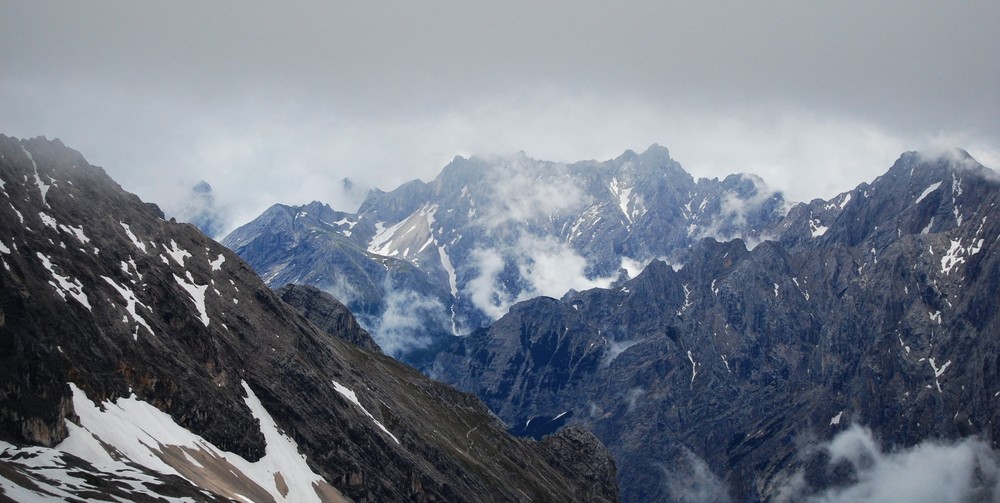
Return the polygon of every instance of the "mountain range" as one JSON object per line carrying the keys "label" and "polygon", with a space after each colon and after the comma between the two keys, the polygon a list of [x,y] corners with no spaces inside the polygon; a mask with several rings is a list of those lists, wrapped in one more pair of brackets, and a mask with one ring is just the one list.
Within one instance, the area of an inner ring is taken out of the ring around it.
{"label": "mountain range", "polygon": [[[707,237],[693,246],[681,267],[654,260],[640,275],[611,289],[594,289],[557,298],[538,298],[517,305],[493,325],[459,340],[438,355],[431,375],[479,395],[508,425],[552,424],[535,432],[549,433],[566,421],[551,423],[560,416],[594,431],[616,456],[623,501],[687,501],[685,494],[699,494],[716,501],[993,501],[997,496],[997,442],[1000,437],[1000,357],[997,300],[1000,184],[995,174],[961,151],[939,156],[905,153],[883,176],[830,199],[796,205],[772,231],[774,238],[752,246],[740,239],[722,242]],[[954,473],[917,456],[895,459],[889,453],[919,452],[937,445],[968,468]],[[893,484],[923,488],[912,498],[880,492]],[[901,479],[881,473],[894,464],[908,464]]]}
{"label": "mountain range", "polygon": [[703,237],[761,239],[785,216],[785,199],[753,175],[733,175],[723,179],[695,179],[670,157],[667,149],[656,144],[640,154],[629,151],[612,160],[563,164],[534,160],[521,153],[510,157],[456,158],[430,183],[414,180],[390,192],[371,191],[356,213],[337,212],[319,201],[303,206],[275,205],[253,221],[233,231],[221,242],[238,253],[274,288],[293,283],[314,285],[344,301],[387,352],[419,366],[425,353],[447,343],[452,335],[469,333],[500,318],[514,303],[541,295],[559,296],[568,291],[609,285],[629,269],[635,274],[652,258],[680,261],[690,246]]}
{"label": "mountain range", "polygon": [[319,204],[273,207],[217,244],[192,225],[166,220],[157,206],[140,201],[59,140],[0,138],[0,384],[0,497],[16,501],[115,499],[130,501],[613,501],[874,501],[995,501],[1000,493],[998,315],[1000,178],[962,151],[903,154],[884,175],[829,199],[791,205],[754,175],[694,180],[659,146],[603,162],[551,163],[524,157],[456,158],[431,182],[412,181],[390,192],[373,191],[354,214]]}
{"label": "mountain range", "polygon": [[190,225],[165,220],[159,208],[128,193],[76,151],[44,138],[25,140],[0,136],[0,465],[0,499],[18,501],[567,501],[618,501],[614,464],[604,447],[586,430],[574,427],[540,441],[511,437],[503,424],[477,398],[427,378],[382,353],[345,307],[325,293],[297,285],[275,293],[234,253]]}
{"label": "mountain range", "polygon": [[[993,501],[1000,481],[996,400],[1000,394],[996,292],[1000,278],[996,254],[998,177],[962,150],[903,154],[883,176],[829,199],[791,205],[753,174],[695,181],[658,145],[640,154],[629,151],[614,160],[562,164],[533,160],[521,154],[506,158],[456,158],[431,182],[412,181],[390,192],[372,191],[356,213],[336,212],[325,205],[277,206],[224,240],[275,288],[288,282],[314,285],[368,314],[360,320],[382,347],[437,379],[478,395],[516,434],[541,438],[567,427],[586,427],[606,444],[616,459],[623,501]],[[383,325],[400,314],[419,329],[384,332]]]}

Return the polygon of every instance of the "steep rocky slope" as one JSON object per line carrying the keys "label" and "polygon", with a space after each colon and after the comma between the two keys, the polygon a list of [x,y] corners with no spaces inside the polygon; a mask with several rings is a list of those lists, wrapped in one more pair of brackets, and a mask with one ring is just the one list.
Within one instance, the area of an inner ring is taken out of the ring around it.
{"label": "steep rocky slope", "polygon": [[328,334],[339,338],[372,352],[381,353],[381,349],[366,330],[360,327],[352,313],[341,303],[329,294],[311,286],[290,284],[274,291],[278,296],[306,319]]}
{"label": "steep rocky slope", "polygon": [[[939,156],[905,153],[884,176],[837,197],[795,206],[776,230],[779,238],[748,249],[743,241],[704,240],[693,247],[682,268],[653,261],[640,276],[609,289],[594,289],[557,299],[538,298],[517,305],[495,324],[458,341],[438,357],[434,375],[479,396],[510,425],[530,433],[532,423],[580,424],[592,429],[617,457],[623,501],[685,501],[693,493],[711,500],[834,500],[852,492],[845,489],[870,479],[863,472],[881,460],[877,451],[850,464],[821,446],[864,425],[891,450],[909,449],[927,439],[978,438],[995,449],[1000,438],[1000,337],[997,292],[1000,281],[1000,181],[962,151]],[[948,501],[988,501],[995,497],[996,455],[984,446],[969,463],[973,490]]]}
{"label": "steep rocky slope", "polygon": [[[602,447],[573,431],[541,443],[509,437],[501,424],[476,398],[436,383],[392,359],[343,340],[363,341],[361,332],[333,338],[279,299],[235,254],[189,225],[164,220],[161,211],[123,190],[77,152],[44,138],[21,140],[0,136],[0,442],[0,491],[9,499],[121,497],[137,501],[168,498],[310,501],[615,501],[614,468]],[[356,330],[353,320],[341,312],[325,328]]]}

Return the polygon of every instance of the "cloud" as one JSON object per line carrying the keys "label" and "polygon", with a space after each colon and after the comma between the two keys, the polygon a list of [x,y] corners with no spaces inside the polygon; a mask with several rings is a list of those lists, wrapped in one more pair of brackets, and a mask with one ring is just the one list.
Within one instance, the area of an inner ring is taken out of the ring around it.
{"label": "cloud", "polygon": [[421,295],[411,290],[387,289],[388,294],[383,300],[386,309],[375,322],[370,333],[386,354],[396,357],[414,350],[424,348],[433,342],[433,332],[446,332],[450,322],[444,305],[436,298]]}
{"label": "cloud", "polygon": [[627,350],[642,341],[634,340],[629,340],[627,341],[611,341],[607,350],[602,359],[602,367],[608,367],[619,355]]}
{"label": "cloud", "polygon": [[627,412],[631,413],[635,408],[641,398],[646,392],[644,388],[639,385],[628,390],[624,395],[623,400],[627,408]]}
{"label": "cloud", "polygon": [[175,217],[179,221],[191,223],[197,227],[206,235],[215,239],[221,239],[229,221],[226,211],[217,207],[211,186],[206,182],[202,181],[192,187],[189,197],[185,200],[171,202],[180,204],[180,206],[162,208],[167,215]]}
{"label": "cloud", "polygon": [[494,204],[489,205],[489,212],[481,215],[480,220],[488,229],[493,230],[507,222],[523,223],[538,219],[545,219],[555,216],[574,214],[592,201],[568,171],[565,165],[540,162],[527,158],[523,153],[510,158],[497,160],[489,172],[489,185],[494,187]]}
{"label": "cloud", "polygon": [[[741,174],[740,177],[752,185],[751,193],[743,195],[729,191],[723,193],[720,203],[720,218],[714,219],[710,227],[699,230],[696,239],[710,237],[722,242],[742,237],[747,243],[751,250],[764,236],[749,235],[738,231],[748,228],[748,217],[753,217],[760,213],[777,192],[769,188],[763,179],[753,174]],[[786,201],[784,211],[789,207]]]}
{"label": "cloud", "polygon": [[660,467],[664,475],[664,483],[671,500],[680,503],[727,503],[731,501],[726,484],[708,467],[706,462],[685,447],[680,455],[670,467],[661,464]]}
{"label": "cloud", "polygon": [[[571,290],[583,290],[600,287],[607,288],[616,277],[588,278],[588,261],[565,243],[551,236],[539,236],[515,229],[519,234],[512,244],[502,244],[498,246],[475,248],[470,255],[471,263],[479,273],[462,288],[471,299],[473,304],[493,319],[503,316],[514,303],[540,296],[559,298]],[[512,270],[518,272],[516,277],[511,275]]]}
{"label": "cloud", "polygon": [[829,457],[828,468],[841,467],[848,469],[848,483],[827,488],[812,488],[802,472],[793,475],[780,489],[775,501],[784,502],[802,501],[820,503],[856,502],[860,501],[914,503],[938,503],[984,501],[997,501],[1000,497],[1000,454],[981,439],[973,437],[951,442],[947,441],[929,440],[909,448],[885,451],[868,428],[856,424],[839,434],[821,448]]}
{"label": "cloud", "polygon": [[[331,282],[324,285],[323,290],[345,305],[351,305],[362,297],[356,286],[341,275],[334,275]],[[359,323],[365,324],[359,319]],[[369,327],[365,326],[367,331]]]}
{"label": "cloud", "polygon": [[[152,97],[137,89],[121,89],[91,82],[31,84],[38,90],[10,93],[10,99],[0,99],[0,132],[13,135],[58,137],[143,199],[167,207],[185,198],[193,184],[202,179],[213,186],[217,206],[231,215],[226,229],[248,222],[276,202],[295,205],[320,200],[341,211],[354,211],[368,188],[390,190],[414,178],[432,180],[455,155],[508,155],[523,150],[529,157],[565,163],[586,159],[609,160],[629,148],[640,152],[654,142],[668,146],[674,158],[696,177],[722,177],[735,172],[754,172],[792,201],[828,198],[881,175],[904,150],[922,150],[935,135],[905,133],[839,113],[820,115],[800,108],[778,107],[766,110],[737,104],[727,108],[697,106],[544,86],[521,93],[475,96],[431,110],[402,110],[393,116],[345,110],[339,100],[300,96],[275,97],[259,89],[206,102],[174,93]],[[551,210],[569,211],[577,201],[572,187],[551,200],[556,206],[541,205],[550,194],[528,190],[514,210],[529,215]],[[987,165],[1000,159],[1000,144],[981,135],[948,135]],[[358,190],[345,191],[342,179],[352,179]],[[530,189],[530,178],[524,173],[517,179]]]}
{"label": "cloud", "polygon": [[247,222],[274,203],[303,204],[316,199],[348,212],[356,208],[364,191],[345,193],[339,181],[348,176],[360,187],[390,190],[412,178],[431,179],[456,155],[505,155],[522,150],[532,157],[560,162],[613,158],[626,149],[641,151],[654,142],[669,146],[674,157],[696,176],[722,176],[735,172],[754,172],[795,201],[832,196],[883,173],[900,153],[938,140],[966,149],[988,166],[1000,167],[1000,104],[995,83],[1000,75],[1000,38],[995,36],[996,2],[952,4],[889,0],[874,7],[858,1],[784,6],[694,4],[681,7],[657,1],[621,6],[590,0],[567,10],[565,5],[532,2],[472,3],[442,7],[307,2],[278,6],[255,2],[184,5],[151,3],[76,5],[25,2],[7,6],[0,20],[0,132],[10,135],[58,137],[107,171],[127,189],[166,207],[185,197],[189,187],[202,178],[214,187],[217,204],[231,213],[231,227]]}
{"label": "cloud", "polygon": [[634,278],[642,272],[651,260],[637,260],[627,257],[623,257],[620,268],[626,270],[630,278]]}
{"label": "cloud", "polygon": [[515,297],[501,284],[496,281],[505,266],[505,259],[497,250],[486,248],[476,248],[470,254],[471,261],[476,267],[478,274],[464,286],[463,291],[470,296],[472,303],[492,319],[498,319],[506,313],[508,308],[514,303]]}

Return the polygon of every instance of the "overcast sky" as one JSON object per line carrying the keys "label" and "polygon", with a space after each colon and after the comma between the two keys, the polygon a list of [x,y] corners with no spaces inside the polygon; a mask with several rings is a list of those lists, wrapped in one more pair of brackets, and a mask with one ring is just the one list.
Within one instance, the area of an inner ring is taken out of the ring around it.
{"label": "overcast sky", "polygon": [[0,2],[0,134],[57,137],[109,172],[125,188],[170,210],[199,179],[210,182],[220,203],[231,209],[234,225],[246,222],[275,201],[296,205],[319,199],[348,212],[356,209],[358,193],[344,194],[340,181],[347,176],[363,189],[374,186],[388,190],[412,178],[430,179],[456,155],[527,153],[531,157],[556,161],[603,160],[659,142],[695,177],[752,171],[796,200],[831,196],[882,174],[902,151],[960,146],[996,170],[1000,161],[1000,2],[897,0],[706,2],[506,1],[160,2]]}

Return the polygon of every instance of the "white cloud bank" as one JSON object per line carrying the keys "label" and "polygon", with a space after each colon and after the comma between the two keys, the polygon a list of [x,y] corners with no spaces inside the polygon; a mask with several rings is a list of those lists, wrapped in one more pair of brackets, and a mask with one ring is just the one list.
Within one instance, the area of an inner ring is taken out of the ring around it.
{"label": "white cloud bank", "polygon": [[[559,298],[571,290],[581,291],[593,288],[607,288],[616,277],[588,278],[587,273],[588,261],[563,242],[551,236],[538,236],[523,232],[513,244],[490,248],[486,247],[475,249],[470,256],[478,275],[464,286],[463,292],[469,296],[475,305],[493,319],[497,319],[504,315],[512,305],[518,302],[541,296]],[[502,276],[509,263],[513,264],[523,281],[520,291],[508,289],[502,282]]]}
{"label": "white cloud bank", "polygon": [[775,501],[781,502],[838,503],[842,502],[931,503],[1000,502],[1000,455],[981,439],[974,437],[952,442],[928,440],[910,448],[886,451],[867,427],[854,425],[839,434],[823,447],[830,456],[830,467],[846,463],[853,475],[854,482],[846,486],[817,490],[811,488],[801,473],[794,475],[781,490]]}

